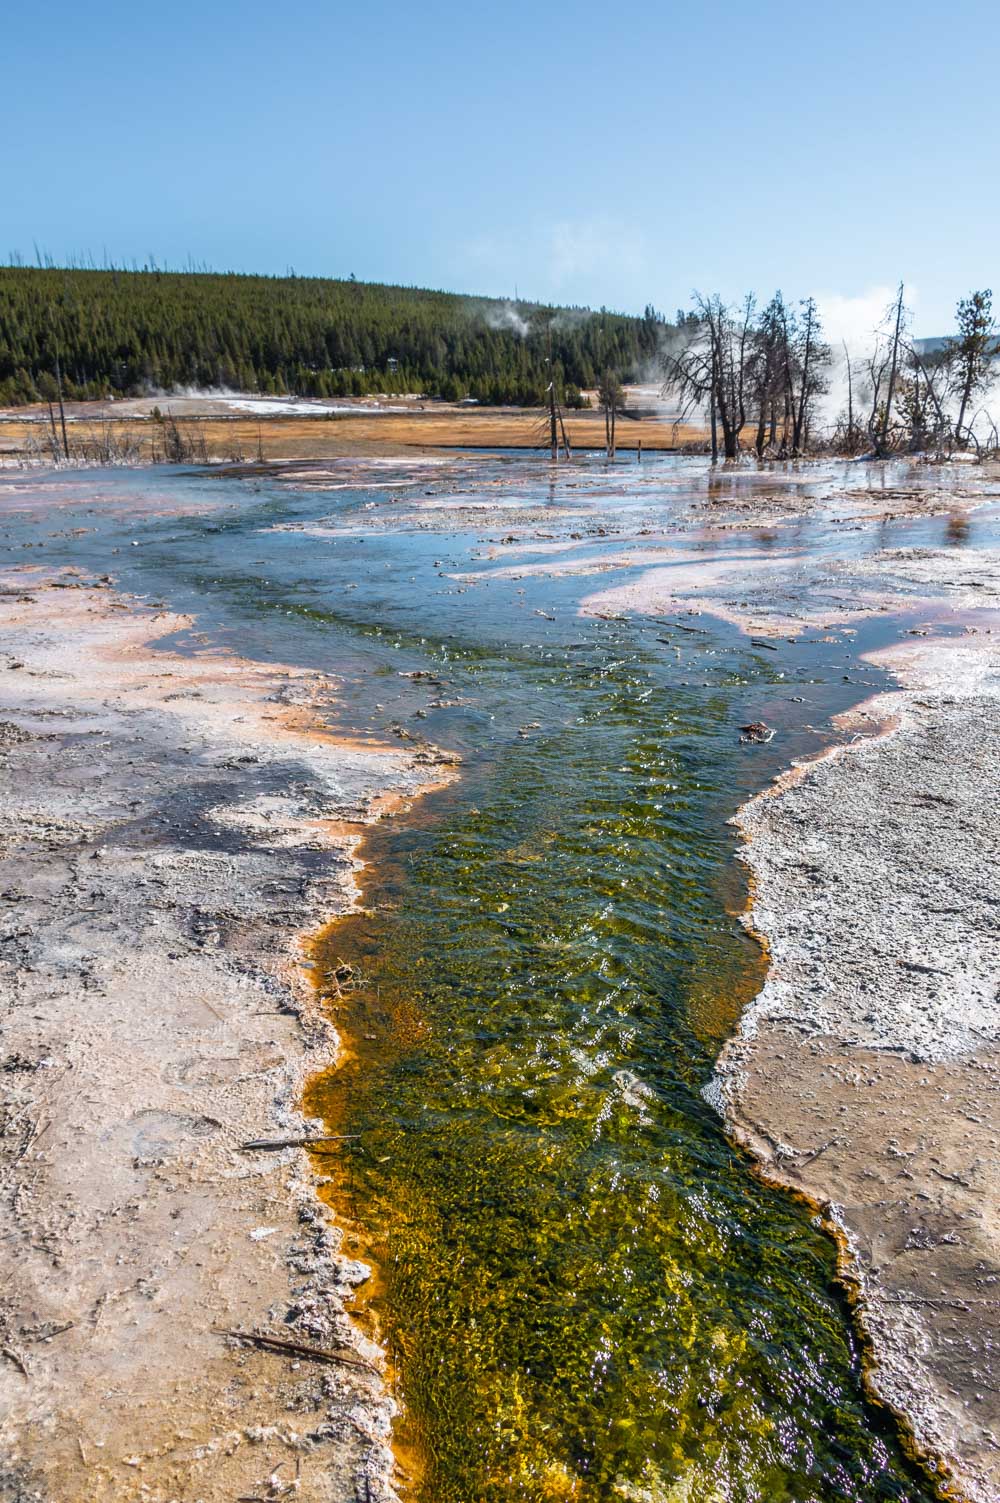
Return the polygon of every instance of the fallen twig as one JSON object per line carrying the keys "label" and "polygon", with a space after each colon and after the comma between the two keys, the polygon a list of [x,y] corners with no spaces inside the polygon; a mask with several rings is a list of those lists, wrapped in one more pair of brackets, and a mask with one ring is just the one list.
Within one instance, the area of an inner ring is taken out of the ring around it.
{"label": "fallen twig", "polygon": [[840,1138],[834,1137],[813,1150],[806,1153],[801,1156],[796,1167],[802,1167],[816,1159],[830,1148],[839,1144]]}
{"label": "fallen twig", "polygon": [[340,1351],[317,1347],[283,1338],[231,1329],[223,1329],[218,1332],[229,1338],[267,1351],[330,1364],[339,1364],[362,1368],[378,1373],[379,1369],[363,1358],[352,1359],[343,1355]]}
{"label": "fallen twig", "polygon": [[276,1151],[290,1147],[312,1146],[357,1139],[361,1134],[342,1134],[338,1135],[318,1136],[313,1137],[303,1136],[272,1140],[263,1139],[246,1141],[239,1145],[240,1151]]}
{"label": "fallen twig", "polygon": [[69,1321],[46,1331],[38,1337],[38,1341],[49,1341],[54,1337],[74,1327],[75,1321]]}
{"label": "fallen twig", "polygon": [[665,618],[652,618],[663,622],[667,625],[686,632],[705,635],[711,634],[708,630]]}
{"label": "fallen twig", "polygon": [[931,1165],[929,1167],[931,1173],[935,1174],[939,1178],[945,1181],[957,1184],[971,1191],[973,1188],[969,1181],[957,1174],[953,1174],[942,1171]]}
{"label": "fallen twig", "polygon": [[27,1365],[23,1358],[14,1348],[5,1345],[0,1348],[0,1353],[16,1366],[25,1378],[29,1378],[30,1374]]}

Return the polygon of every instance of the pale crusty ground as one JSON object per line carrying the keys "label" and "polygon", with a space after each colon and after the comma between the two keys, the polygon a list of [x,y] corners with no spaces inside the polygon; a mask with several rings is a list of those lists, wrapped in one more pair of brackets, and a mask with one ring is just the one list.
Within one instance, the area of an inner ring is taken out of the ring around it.
{"label": "pale crusty ground", "polygon": [[[262,1160],[235,1151],[242,1139],[301,1131],[296,1105],[303,1075],[329,1061],[336,1046],[296,965],[295,933],[347,906],[354,894],[351,852],[330,823],[362,818],[377,796],[443,775],[432,750],[420,760],[333,745],[309,733],[309,705],[336,690],[316,675],[152,652],[148,640],[183,623],[146,613],[79,578],[71,591],[20,570],[0,603],[0,971],[1,975],[0,1263],[4,1273],[0,1382],[0,1498],[184,1501],[297,1495],[320,1500],[391,1497],[390,1399],[375,1371],[305,1364],[230,1346],[217,1328],[268,1329],[380,1363],[344,1314],[361,1268],[340,1257],[297,1149]],[[896,734],[809,769],[800,782],[746,812],[759,897],[751,921],[767,933],[776,960],[767,987],[724,1056],[715,1088],[732,1126],[776,1177],[834,1208],[874,1349],[873,1381],[977,1500],[997,1498],[995,989],[990,871],[995,860],[997,703],[986,633],[931,659],[932,638],[910,642],[909,691],[869,710],[900,719]],[[802,614],[930,602],[929,614],[1000,604],[1000,573],[981,553],[895,552],[827,570],[836,591],[816,605],[825,576],[796,576],[793,554],[758,579],[668,579],[614,608],[717,608],[731,596],[743,622],[790,632]]]}
{"label": "pale crusty ground", "polygon": [[[915,608],[939,613],[961,607],[972,609],[1000,604],[993,581],[996,576],[997,550],[971,549],[969,555],[949,552],[947,568],[940,568],[941,556],[936,550],[910,548],[884,549],[862,560],[840,555],[818,559],[793,548],[772,547],[771,551],[748,554],[735,551],[716,558],[696,559],[678,549],[668,564],[656,557],[650,562],[642,555],[613,558],[614,566],[635,568],[636,581],[592,593],[584,602],[585,614],[632,612],[652,615],[704,609],[756,635],[794,636],[825,622],[852,622],[881,613],[901,613]],[[585,572],[599,572],[612,564],[606,559]],[[928,573],[921,564],[927,558],[937,560]]]}
{"label": "pale crusty ground", "polygon": [[[958,1495],[986,1503],[1000,1499],[1000,911],[997,898],[1000,845],[1000,642],[992,613],[982,612],[970,635],[948,639],[923,638],[877,656],[905,682],[906,690],[868,702],[862,713],[888,729],[796,772],[740,811],[754,900],[747,921],[770,946],[769,978],[721,1057],[708,1093],[771,1177],[821,1203],[840,1230],[844,1271],[857,1289],[859,1317],[870,1339],[872,1389],[906,1419],[922,1452],[942,1462]],[[922,552],[874,559],[861,573],[892,572],[940,595],[969,588],[970,569],[988,599],[1000,593],[1000,567],[995,556]]]}
{"label": "pale crusty ground", "polygon": [[[20,1503],[226,1500],[294,1496],[337,1503],[394,1497],[388,1435],[394,1405],[380,1374],[382,1359],[345,1313],[365,1268],[341,1255],[300,1150],[245,1155],[241,1140],[302,1134],[298,1098],[305,1075],[331,1062],[337,1039],[316,1010],[297,935],[349,906],[355,896],[353,840],[329,822],[364,820],[376,797],[448,776],[433,748],[412,755],[342,746],[310,729],[311,708],[336,692],[321,675],[155,651],[149,641],[186,623],[139,607],[90,579],[20,569],[0,582],[0,1498]],[[342,1352],[345,1361],[326,1366],[236,1346],[222,1333],[232,1329],[267,1331]]]}

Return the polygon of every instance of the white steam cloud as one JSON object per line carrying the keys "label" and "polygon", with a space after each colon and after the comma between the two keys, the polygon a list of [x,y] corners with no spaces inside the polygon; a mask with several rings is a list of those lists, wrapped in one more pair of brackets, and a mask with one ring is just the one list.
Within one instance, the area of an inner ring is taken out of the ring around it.
{"label": "white steam cloud", "polygon": [[511,331],[519,338],[525,338],[529,332],[529,323],[520,313],[518,307],[515,303],[509,301],[497,306],[492,306],[487,310],[486,321],[489,327],[494,329]]}
{"label": "white steam cloud", "polygon": [[[845,345],[849,354],[854,375],[855,418],[864,417],[866,386],[864,368],[881,332],[883,340],[891,330],[892,314],[899,287],[877,285],[856,296],[828,294],[816,298],[826,341],[831,346],[831,363],[827,372],[828,391],[820,402],[820,418],[824,427],[832,428],[847,411],[848,393]],[[1000,369],[994,361],[995,378],[987,389],[977,394],[967,420],[981,439],[987,437],[991,422],[1000,427]],[[907,333],[912,335],[912,326],[919,311],[919,289],[907,283],[904,288],[904,311]],[[926,338],[942,338],[954,333],[954,328],[927,329]],[[955,406],[943,389],[940,393],[947,411]]]}
{"label": "white steam cloud", "polygon": [[[853,373],[856,419],[862,413],[863,368],[876,347],[879,329],[883,329],[898,294],[898,286],[876,285],[854,296],[830,293],[817,296],[816,301],[825,340],[831,351],[831,361],[826,373],[827,391],[818,404],[819,421],[824,429],[831,430],[848,409],[848,388],[847,359],[849,355]],[[911,310],[918,299],[915,289],[906,288],[904,292],[905,305]]]}
{"label": "white steam cloud", "polygon": [[[873,287],[858,295],[825,294],[816,297],[816,301],[826,341],[843,355],[843,343],[847,344],[853,362],[870,354],[874,346],[876,330],[884,323],[887,313],[894,303],[899,288],[886,285]],[[912,309],[916,306],[917,292],[908,286],[905,290],[905,304]]]}

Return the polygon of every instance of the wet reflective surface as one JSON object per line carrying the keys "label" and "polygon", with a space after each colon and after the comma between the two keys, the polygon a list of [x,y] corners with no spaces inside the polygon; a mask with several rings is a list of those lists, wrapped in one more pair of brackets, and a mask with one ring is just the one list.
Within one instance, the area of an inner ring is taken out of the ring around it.
{"label": "wet reflective surface", "polygon": [[[758,644],[714,615],[608,619],[579,615],[580,601],[678,553],[685,569],[744,556],[753,567],[775,550],[812,562],[887,545],[960,547],[991,520],[940,513],[867,522],[861,468],[709,477],[700,461],[657,461],[626,469],[579,463],[551,481],[548,465],[483,459],[448,466],[359,464],[232,479],[164,473],[36,478],[18,494],[29,508],[48,484],[64,487],[63,525],[26,558],[11,510],[2,541],[8,562],[110,568],[124,586],[198,616],[170,647],[228,646],[246,656],[322,667],[340,678],[329,724],[355,734],[432,741],[462,753],[462,778],[370,836],[364,912],[332,927],[317,949],[332,1011],[349,1047],[343,1068],[313,1085],[308,1105],[357,1139],[333,1170],[330,1203],[379,1271],[365,1311],[392,1350],[406,1414],[400,1436],[416,1494],[435,1503],[520,1499],[930,1499],[933,1487],[905,1458],[891,1420],[866,1402],[848,1313],[835,1281],[834,1248],[807,1208],[759,1183],[700,1095],[718,1048],[762,978],[762,958],[734,915],[743,900],[730,815],[777,770],[830,740],[829,718],[884,683],[858,656],[907,626],[887,615]],[[792,490],[803,515],[744,527],[740,510]],[[777,731],[769,746],[741,745],[739,726],[761,719]],[[905,506],[922,482],[884,470]]]}

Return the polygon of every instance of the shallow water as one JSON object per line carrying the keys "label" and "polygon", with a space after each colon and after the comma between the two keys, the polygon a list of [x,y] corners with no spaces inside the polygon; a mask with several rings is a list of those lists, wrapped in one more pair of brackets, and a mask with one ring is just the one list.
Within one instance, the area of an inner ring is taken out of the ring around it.
{"label": "shallow water", "polygon": [[890,1430],[861,1401],[857,1356],[834,1280],[833,1250],[804,1209],[756,1182],[697,1093],[723,1034],[760,979],[760,959],[723,907],[722,881],[733,850],[723,823],[728,769],[712,741],[733,735],[727,696],[694,706],[659,688],[634,664],[581,691],[577,722],[511,755],[474,793],[441,798],[436,820],[380,833],[369,851],[377,874],[365,894],[375,913],[336,926],[321,949],[331,971],[347,959],[365,979],[336,1012],[355,1057],[311,1094],[338,1130],[361,1134],[333,1203],[347,1201],[386,1279],[380,1304],[414,1419],[408,1435],[428,1464],[423,1496],[436,1499],[663,1497],[758,1499],[926,1497],[900,1457]]}
{"label": "shallow water", "polygon": [[[762,958],[734,916],[743,898],[729,816],[777,770],[830,740],[829,718],[884,682],[858,655],[906,626],[878,616],[858,629],[761,647],[715,618],[599,620],[577,614],[592,576],[516,573],[507,559],[545,561],[556,543],[586,562],[627,534],[630,549],[679,548],[689,559],[761,555],[776,544],[766,529],[728,533],[688,510],[707,495],[728,507],[767,486],[807,492],[810,509],[778,535],[777,545],[814,559],[898,542],[962,545],[946,515],[877,527],[841,518],[858,469],[710,478],[700,463],[665,460],[627,469],[577,463],[551,483],[547,464],[477,460],[449,466],[359,466],[240,481],[166,472],[59,478],[60,527],[44,539],[44,562],[110,567],[124,585],[198,616],[170,647],[231,646],[247,656],[323,667],[342,679],[329,722],[354,734],[424,736],[463,753],[461,780],[370,836],[364,912],[332,927],[318,947],[324,975],[349,961],[358,984],[327,983],[335,1018],[351,1048],[346,1065],[313,1087],[309,1105],[357,1140],[333,1171],[332,1205],[379,1273],[365,1310],[391,1346],[406,1416],[400,1435],[416,1494],[435,1503],[526,1499],[925,1500],[936,1494],[904,1455],[890,1418],[866,1402],[848,1310],[836,1283],[834,1249],[808,1208],[758,1181],[699,1094],[721,1043],[762,978]],[[768,747],[741,746],[738,726],[762,718],[778,732]],[[21,562],[23,542],[21,512],[8,509],[3,545]],[[601,573],[601,588],[631,575],[618,565]],[[45,481],[17,498],[40,505]]]}
{"label": "shallow water", "polygon": [[628,629],[618,628],[591,649],[585,672],[575,660],[511,665],[520,693],[533,677],[548,721],[402,827],[386,826],[370,843],[369,913],[334,926],[318,952],[329,974],[347,960],[364,980],[334,1007],[353,1058],[311,1092],[310,1107],[359,1139],[332,1197],[359,1225],[362,1251],[375,1253],[385,1284],[375,1306],[396,1353],[411,1420],[403,1435],[426,1470],[420,1496],[437,1500],[539,1498],[918,1499],[930,1492],[903,1460],[891,1428],[863,1402],[851,1330],[834,1278],[834,1250],[806,1209],[758,1183],[698,1094],[720,1043],[762,978],[761,957],[724,905],[734,843],[725,819],[752,775],[733,728],[774,691],[771,668],[733,652],[709,689],[681,690]]}

